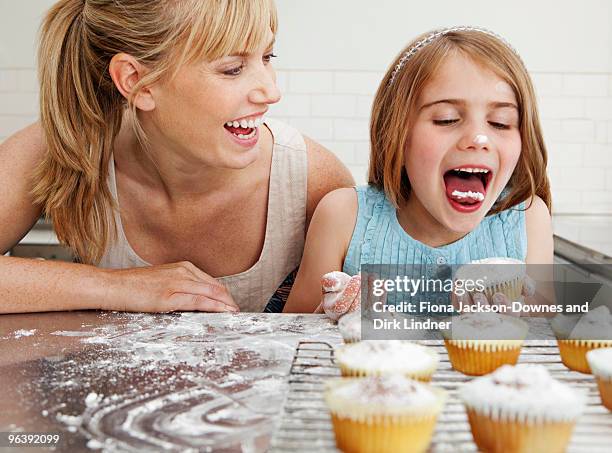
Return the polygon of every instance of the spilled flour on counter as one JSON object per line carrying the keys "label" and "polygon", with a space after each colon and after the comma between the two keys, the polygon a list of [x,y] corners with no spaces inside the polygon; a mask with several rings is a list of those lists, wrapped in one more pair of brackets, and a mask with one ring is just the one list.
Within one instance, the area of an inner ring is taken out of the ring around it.
{"label": "spilled flour on counter", "polygon": [[254,447],[270,434],[277,424],[287,390],[287,377],[297,342],[304,338],[340,344],[341,339],[334,325],[320,317],[294,315],[246,314],[218,314],[186,313],[163,315],[120,313],[98,313],[98,323],[89,322],[79,330],[57,330],[52,335],[66,338],[65,356],[44,362],[48,370],[41,385],[49,398],[46,409],[52,414],[52,407],[62,407],[61,412],[55,411],[55,418],[69,430],[86,437],[88,448],[109,451],[212,451],[222,447],[228,451],[259,451]]}
{"label": "spilled flour on counter", "polygon": [[34,335],[37,330],[37,329],[26,330],[24,329],[19,329],[21,330],[16,330],[13,334],[14,338],[17,339]]}

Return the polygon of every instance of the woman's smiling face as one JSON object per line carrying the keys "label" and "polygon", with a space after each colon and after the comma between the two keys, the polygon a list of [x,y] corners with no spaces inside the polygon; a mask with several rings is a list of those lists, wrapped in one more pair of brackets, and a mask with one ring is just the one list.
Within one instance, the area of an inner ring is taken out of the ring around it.
{"label": "woman's smiling face", "polygon": [[493,72],[479,64],[458,50],[446,58],[434,76],[425,86],[418,100],[411,122],[411,130],[403,162],[412,186],[408,206],[422,208],[415,212],[427,212],[433,221],[448,231],[464,234],[474,230],[490,209],[507,183],[517,163],[521,150],[521,138],[519,128],[519,111],[516,97],[510,85]]}
{"label": "woman's smiling face", "polygon": [[269,105],[278,102],[280,94],[275,81],[275,72],[271,63],[274,36],[270,30],[266,40],[253,54],[232,55],[213,61],[188,64],[181,68],[171,82],[154,86],[156,106],[152,116],[157,130],[161,131],[166,141],[184,157],[195,163],[201,163],[213,167],[241,169],[257,160],[260,151],[258,144],[260,125]]}

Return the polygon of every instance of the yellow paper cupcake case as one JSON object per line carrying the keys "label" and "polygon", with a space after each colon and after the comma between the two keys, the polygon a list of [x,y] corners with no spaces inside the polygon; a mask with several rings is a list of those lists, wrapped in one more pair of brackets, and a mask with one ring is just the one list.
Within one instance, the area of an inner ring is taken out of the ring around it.
{"label": "yellow paper cupcake case", "polygon": [[437,395],[437,404],[428,407],[414,408],[410,407],[396,408],[392,410],[383,406],[358,404],[358,403],[343,401],[334,397],[332,390],[335,386],[350,382],[352,378],[344,378],[328,382],[325,398],[327,404],[330,409],[333,429],[335,434],[337,447],[343,452],[354,453],[418,453],[427,451],[434,431],[438,414],[441,412],[446,396],[443,390],[427,386]]}
{"label": "yellow paper cupcake case", "polygon": [[592,373],[586,357],[587,352],[595,349],[602,348],[612,347],[612,340],[590,340],[582,339],[578,340],[570,339],[557,339],[558,346],[562,362],[570,369],[576,371],[588,374]]}
{"label": "yellow paper cupcake case", "polygon": [[451,364],[454,369],[467,375],[477,376],[487,374],[505,364],[513,365],[517,363],[523,342],[522,340],[459,340],[445,339],[445,344]]}

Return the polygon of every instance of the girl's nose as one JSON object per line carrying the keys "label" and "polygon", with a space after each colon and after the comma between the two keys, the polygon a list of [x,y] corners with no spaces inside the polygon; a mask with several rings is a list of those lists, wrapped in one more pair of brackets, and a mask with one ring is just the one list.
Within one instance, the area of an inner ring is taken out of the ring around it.
{"label": "girl's nose", "polygon": [[482,149],[489,150],[491,145],[491,141],[487,135],[477,131],[470,129],[464,133],[460,139],[458,145],[460,150],[478,150]]}

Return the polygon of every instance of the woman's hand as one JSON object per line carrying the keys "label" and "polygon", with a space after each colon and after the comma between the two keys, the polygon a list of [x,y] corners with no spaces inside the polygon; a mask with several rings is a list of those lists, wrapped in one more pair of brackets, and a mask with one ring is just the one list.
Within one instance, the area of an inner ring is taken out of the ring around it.
{"label": "woman's hand", "polygon": [[323,290],[323,300],[315,312],[316,313],[323,311],[333,320],[337,320],[345,314],[360,309],[361,287],[361,279],[360,275],[350,276],[345,273],[336,271],[325,274],[322,278],[321,282]]}
{"label": "woman's hand", "polygon": [[238,312],[239,308],[225,286],[212,277],[202,271],[190,262],[182,262],[148,267],[114,270],[107,271],[109,283],[104,303],[100,308],[107,310],[111,310],[135,312],[162,312],[185,311],[222,312]]}

